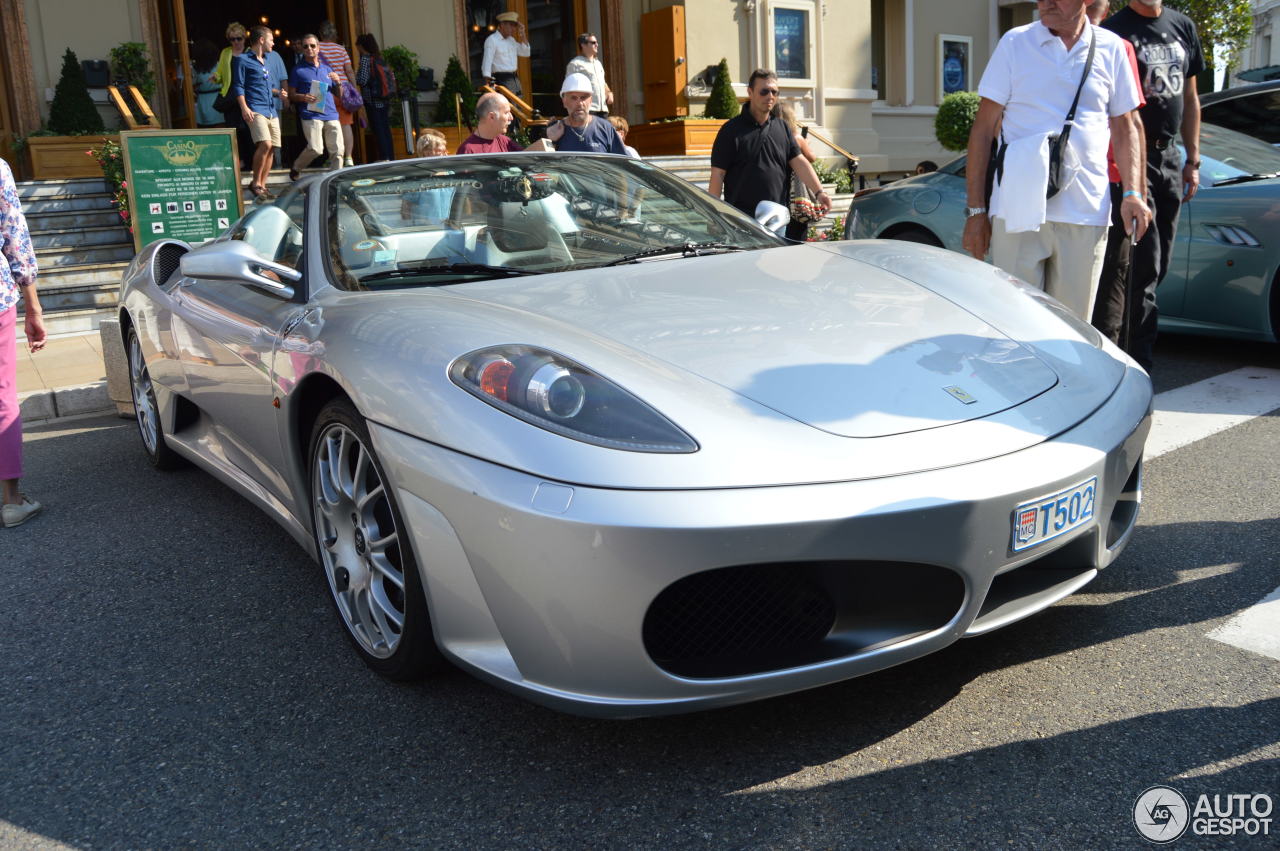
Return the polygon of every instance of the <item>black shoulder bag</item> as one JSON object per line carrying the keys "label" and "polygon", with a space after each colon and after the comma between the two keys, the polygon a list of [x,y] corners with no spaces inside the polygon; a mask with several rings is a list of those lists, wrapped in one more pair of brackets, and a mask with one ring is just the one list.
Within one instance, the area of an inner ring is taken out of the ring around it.
{"label": "black shoulder bag", "polygon": [[1095,52],[1096,32],[1090,24],[1091,38],[1085,68],[1072,104],[1066,117],[1064,126],[1061,132],[1049,137],[1049,162],[1046,198],[1053,198],[1061,189],[1061,172],[1063,157],[1069,137],[1081,92],[1090,73]]}
{"label": "black shoulder bag", "polygon": [[[1063,156],[1069,138],[1080,96],[1091,69],[1096,47],[1096,32],[1090,24],[1090,44],[1085,67],[1062,131],[1049,137],[1049,156],[1048,179],[1046,190],[1046,198],[1053,198],[1061,189],[1061,171]],[[991,156],[987,176],[985,191],[986,203],[989,207],[993,183],[1002,183],[1004,155],[1008,146],[1001,128],[999,141],[992,139]]]}

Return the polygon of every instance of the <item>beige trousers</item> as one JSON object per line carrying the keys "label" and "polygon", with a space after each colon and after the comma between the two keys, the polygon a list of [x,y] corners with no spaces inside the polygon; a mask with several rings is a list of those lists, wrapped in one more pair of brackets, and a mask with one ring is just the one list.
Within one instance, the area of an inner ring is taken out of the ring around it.
{"label": "beige trousers", "polygon": [[994,218],[992,222],[991,259],[994,265],[1032,285],[1041,289],[1062,303],[1086,323],[1091,319],[1106,248],[1107,227],[1047,222],[1036,232],[1007,233],[1002,218]]}
{"label": "beige trousers", "polygon": [[293,168],[299,170],[306,168],[312,161],[326,151],[329,153],[330,167],[335,169],[342,166],[344,149],[342,132],[338,120],[305,120],[301,122],[306,146],[296,159]]}

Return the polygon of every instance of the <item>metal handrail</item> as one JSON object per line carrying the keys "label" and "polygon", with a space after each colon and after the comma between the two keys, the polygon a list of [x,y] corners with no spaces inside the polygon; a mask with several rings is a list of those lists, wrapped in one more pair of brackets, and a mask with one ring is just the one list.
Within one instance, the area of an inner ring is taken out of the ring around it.
{"label": "metal handrail", "polygon": [[509,102],[515,115],[523,124],[527,125],[544,120],[535,108],[502,84],[483,84],[479,91],[502,94]]}
{"label": "metal handrail", "polygon": [[[107,91],[109,98],[123,119],[127,129],[132,130],[149,127],[156,128],[160,126],[156,117],[146,100],[135,85],[125,84],[124,89],[132,99],[132,104],[127,103],[118,86],[112,85],[107,86]],[[142,121],[137,120],[135,115],[142,115]]]}
{"label": "metal handrail", "polygon": [[855,168],[859,162],[859,157],[849,152],[809,126],[806,136],[815,138],[850,161]]}

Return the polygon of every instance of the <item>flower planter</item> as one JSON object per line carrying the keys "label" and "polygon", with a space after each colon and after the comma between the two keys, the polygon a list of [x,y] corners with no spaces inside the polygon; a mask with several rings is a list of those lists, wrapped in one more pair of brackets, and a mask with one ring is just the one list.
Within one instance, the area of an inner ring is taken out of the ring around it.
{"label": "flower planter", "polygon": [[105,140],[119,141],[118,133],[80,136],[30,136],[26,141],[33,179],[61,179],[102,177],[102,170],[94,159],[85,152]]}
{"label": "flower planter", "polygon": [[626,140],[643,156],[656,156],[709,155],[720,128],[726,121],[721,119],[697,119],[693,120],[652,123],[632,126]]}

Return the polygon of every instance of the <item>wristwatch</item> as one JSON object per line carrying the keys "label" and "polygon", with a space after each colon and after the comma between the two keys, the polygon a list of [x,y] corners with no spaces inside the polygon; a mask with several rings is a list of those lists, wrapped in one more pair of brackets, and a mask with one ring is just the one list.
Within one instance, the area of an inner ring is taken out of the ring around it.
{"label": "wristwatch", "polygon": [[988,209],[984,206],[978,206],[976,207],[966,207],[966,217],[971,217],[986,214]]}

